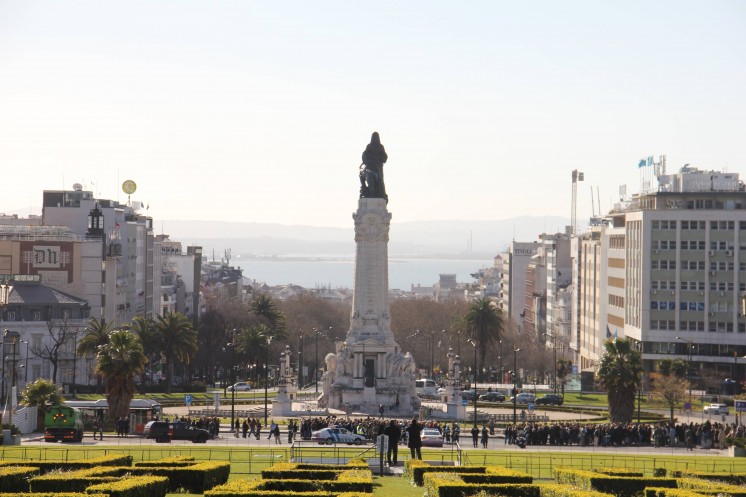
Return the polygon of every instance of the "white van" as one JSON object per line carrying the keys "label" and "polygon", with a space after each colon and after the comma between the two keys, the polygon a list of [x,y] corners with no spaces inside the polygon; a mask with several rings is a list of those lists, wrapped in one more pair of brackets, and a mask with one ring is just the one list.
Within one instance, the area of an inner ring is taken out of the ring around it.
{"label": "white van", "polygon": [[417,396],[428,397],[433,397],[437,396],[437,385],[435,381],[431,379],[420,379],[415,382]]}
{"label": "white van", "polygon": [[[520,392],[516,397],[515,402],[518,404],[530,404],[535,403],[536,395],[532,393],[528,392]],[[510,401],[513,402],[513,398],[511,397]]]}

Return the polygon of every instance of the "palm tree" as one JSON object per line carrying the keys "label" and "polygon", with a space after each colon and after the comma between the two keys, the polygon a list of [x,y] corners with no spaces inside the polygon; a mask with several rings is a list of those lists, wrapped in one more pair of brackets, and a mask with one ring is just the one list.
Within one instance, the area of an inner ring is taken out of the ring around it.
{"label": "palm tree", "polygon": [[183,314],[177,312],[175,313],[169,313],[164,317],[159,315],[156,327],[161,337],[162,350],[166,360],[166,393],[171,393],[172,380],[174,372],[174,366],[176,361],[188,364],[198,348],[197,341],[197,333],[194,329],[190,320]]}
{"label": "palm tree", "polygon": [[63,399],[60,387],[50,380],[40,378],[34,382],[27,384],[22,394],[22,398],[21,403],[31,407],[37,407],[37,421],[41,420],[42,424],[45,415],[50,406],[62,403]]}
{"label": "palm tree", "polygon": [[489,299],[483,298],[472,303],[469,307],[466,314],[463,319],[468,333],[479,348],[480,359],[484,365],[487,348],[490,344],[497,343],[500,339],[503,331],[504,323],[502,313]]}
{"label": "palm tree", "polygon": [[[247,356],[250,363],[258,364],[262,362],[267,353],[263,350],[268,347],[268,337],[273,336],[270,329],[264,324],[258,324],[240,331],[236,338],[236,351]],[[257,367],[257,379],[259,373]]]}
{"label": "palm tree", "polygon": [[[83,356],[96,356],[100,347],[108,343],[110,334],[113,328],[111,323],[92,317],[83,331],[83,337],[78,341],[77,354]],[[97,392],[101,392],[102,381],[102,377],[97,373]]]}
{"label": "palm tree", "polygon": [[112,419],[117,419],[128,416],[131,401],[134,396],[135,390],[134,378],[144,370],[147,359],[144,354],[142,347],[135,335],[128,330],[119,330],[111,333],[109,343],[100,347],[97,357],[96,371],[105,378],[109,414]]}
{"label": "palm tree", "polygon": [[[136,335],[143,348],[143,352],[148,359],[149,364],[151,365],[150,372],[152,378],[152,365],[155,361],[155,358],[162,352],[162,337],[159,331],[157,330],[155,321],[151,318],[142,316],[136,316],[133,321],[126,327]],[[141,376],[141,389],[143,394],[147,378],[147,369],[143,369]]]}
{"label": "palm tree", "polygon": [[284,316],[274,303],[271,296],[264,294],[259,294],[254,298],[250,304],[250,308],[253,314],[262,319],[266,324],[270,331],[272,336],[276,339],[283,339],[286,334],[286,326]]}
{"label": "palm tree", "polygon": [[609,414],[611,422],[630,423],[634,412],[635,397],[641,381],[642,365],[641,355],[639,351],[635,350],[631,343],[628,339],[615,339],[605,342],[605,352],[600,362],[597,375],[601,384],[607,391]]}

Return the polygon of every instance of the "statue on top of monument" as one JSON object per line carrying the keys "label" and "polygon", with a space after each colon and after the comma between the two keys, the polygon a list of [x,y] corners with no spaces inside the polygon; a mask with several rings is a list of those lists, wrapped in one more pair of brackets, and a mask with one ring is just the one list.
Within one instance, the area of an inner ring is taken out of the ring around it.
{"label": "statue on top of monument", "polygon": [[378,132],[374,132],[371,137],[371,141],[366,147],[362,155],[362,162],[360,170],[360,175],[361,189],[360,194],[361,198],[382,198],[388,200],[385,189],[383,173],[383,166],[387,159],[386,151],[381,143]]}

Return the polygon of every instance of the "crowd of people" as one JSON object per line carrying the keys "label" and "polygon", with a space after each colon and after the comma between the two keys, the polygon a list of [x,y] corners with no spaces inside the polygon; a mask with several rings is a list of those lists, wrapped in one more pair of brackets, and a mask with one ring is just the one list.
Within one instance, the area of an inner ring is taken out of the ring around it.
{"label": "crowd of people", "polygon": [[[646,446],[657,447],[685,447],[690,450],[697,446],[719,448],[725,447],[734,438],[746,438],[746,429],[744,425],[707,421],[702,422],[680,423],[628,423],[526,422],[509,425],[503,429],[504,445],[516,444],[556,446],[619,447]],[[284,429],[289,445],[299,436],[304,440],[310,440],[313,432],[329,427],[344,428],[371,441],[381,434],[389,435],[389,452],[387,456],[389,464],[397,465],[398,445],[407,445],[412,451],[412,457],[420,458],[421,431],[426,428],[434,429],[441,433],[444,444],[461,443],[461,426],[456,422],[406,420],[402,421],[372,417],[358,418],[310,417],[290,421]],[[235,419],[234,436],[260,440],[263,433],[277,444],[281,443],[281,426],[272,420],[269,426],[263,426],[258,418]],[[479,426],[466,427],[474,448],[488,448],[490,439],[500,436],[494,419],[490,419]],[[216,438],[220,433],[220,420],[215,417],[202,417],[198,419],[181,418],[196,427],[206,429]],[[117,423],[117,432],[123,436],[126,432],[125,423]]]}

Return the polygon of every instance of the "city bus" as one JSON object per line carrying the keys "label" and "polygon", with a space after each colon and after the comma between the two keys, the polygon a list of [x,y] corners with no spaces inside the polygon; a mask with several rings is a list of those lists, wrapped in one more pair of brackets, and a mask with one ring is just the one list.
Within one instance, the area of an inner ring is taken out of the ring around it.
{"label": "city bus", "polygon": [[[162,405],[156,401],[149,399],[133,399],[130,403],[130,407],[128,419],[129,425],[129,433],[134,434],[143,435],[144,425],[150,421],[162,419]],[[106,399],[101,399],[94,401],[71,400],[63,402],[65,405],[79,409],[84,414],[84,422],[92,424],[94,419],[105,420],[109,407]]]}

